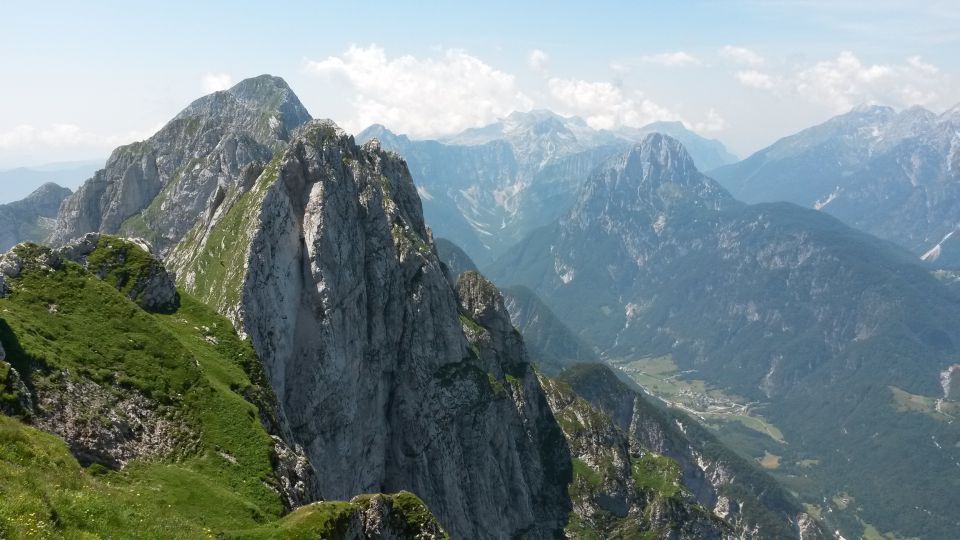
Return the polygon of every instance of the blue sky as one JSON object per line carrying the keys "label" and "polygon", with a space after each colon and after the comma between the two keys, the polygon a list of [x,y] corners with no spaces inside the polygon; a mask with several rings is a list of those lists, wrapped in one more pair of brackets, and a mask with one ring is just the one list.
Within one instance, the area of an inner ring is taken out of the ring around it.
{"label": "blue sky", "polygon": [[899,108],[917,103],[939,112],[960,101],[960,2],[852,1],[607,2],[269,2],[62,2],[34,3],[0,0],[0,70],[5,75],[0,101],[0,167],[104,157],[114,146],[146,137],[197,96],[257,74],[271,73],[285,78],[315,117],[330,117],[354,132],[374,120],[419,137],[435,136],[491,121],[515,109],[544,108],[582,116],[597,128],[640,124],[659,119],[678,119],[705,135],[718,138],[741,156],[862,102],[882,102]]}

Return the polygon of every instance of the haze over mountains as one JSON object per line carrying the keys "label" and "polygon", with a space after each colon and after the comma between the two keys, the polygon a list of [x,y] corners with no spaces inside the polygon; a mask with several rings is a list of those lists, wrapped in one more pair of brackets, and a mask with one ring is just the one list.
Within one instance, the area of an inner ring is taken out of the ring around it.
{"label": "haze over mountains", "polygon": [[97,169],[103,166],[103,160],[91,160],[76,162],[57,162],[39,166],[21,167],[0,170],[0,204],[5,204],[23,199],[47,183],[54,183],[72,190],[80,186],[86,179],[90,178]]}
{"label": "haze over mountains", "polygon": [[494,124],[472,129],[435,141],[421,141],[398,135],[379,125],[371,126],[356,136],[360,142],[376,137],[386,149],[397,151],[406,159],[418,184],[428,222],[443,236],[465,249],[481,265],[487,263],[532,230],[549,222],[570,206],[583,179],[597,164],[653,131],[669,132],[688,145],[696,160],[708,168],[732,162],[736,159],[717,141],[704,138],[684,128],[682,124],[662,122],[637,129],[625,128],[613,131],[591,129],[581,118],[560,116],[544,109],[525,113],[516,112]]}
{"label": "haze over mountains", "polygon": [[[553,538],[559,535],[673,538],[827,538],[821,526],[789,492],[681,413],[664,414],[598,364],[554,380],[536,370],[497,287],[464,264],[456,277],[440,261],[412,174],[403,159],[374,140],[361,145],[330,121],[313,120],[282,79],[264,75],[195,101],[151,138],[116,149],[104,167],[62,203],[52,238],[55,248],[23,243],[0,258],[0,382],[4,446],[0,447],[0,479],[17,494],[17,507],[0,500],[1,523],[16,534],[38,527],[56,529],[63,535],[115,535],[137,528],[154,536],[220,534],[227,537],[440,538]],[[583,399],[572,389],[579,385],[600,395]],[[16,521],[26,507],[34,510],[29,522]],[[124,239],[108,233],[146,237],[150,241]]]}
{"label": "haze over mountains", "polygon": [[24,199],[9,203],[0,205],[0,251],[8,250],[17,244],[24,241],[43,242],[47,240],[52,233],[60,206],[63,200],[71,194],[71,190],[52,183],[42,185]]}
{"label": "haze over mountains", "polygon": [[[951,261],[950,245],[927,246],[955,216],[957,114],[863,106],[777,143],[740,162],[700,171],[735,159],[719,145],[672,123],[612,131],[592,130],[580,119],[534,110],[436,141],[411,139],[375,125],[354,138],[329,121],[314,120],[282,79],[264,75],[196,100],[149,139],[121,147],[75,192],[49,184],[23,201],[0,207],[3,241],[49,241],[57,250],[24,243],[0,258],[0,307],[18,318],[0,314],[2,410],[27,453],[48,443],[28,425],[64,438],[57,460],[118,469],[150,459],[184,466],[192,479],[222,489],[241,479],[215,471],[248,450],[259,455],[241,474],[258,476],[273,492],[248,491],[215,512],[218,530],[280,530],[304,519],[355,531],[366,527],[373,494],[410,491],[422,500],[383,499],[381,510],[398,512],[391,526],[457,537],[603,537],[647,533],[659,538],[821,538],[828,527],[850,538],[870,528],[893,534],[941,539],[960,529],[955,513],[960,458],[959,403],[960,297],[930,271]],[[169,389],[179,383],[189,395],[217,385],[220,412],[259,418],[216,444],[203,439],[226,428],[209,418],[190,416],[189,405]],[[178,362],[136,336],[169,332],[185,345],[176,355],[204,357],[184,380]],[[64,330],[87,324],[111,337],[94,359],[84,359],[89,335]],[[160,371],[143,380],[127,348],[146,347]],[[338,520],[328,521],[329,506],[303,504],[322,499],[354,500]],[[142,430],[125,431],[131,401],[147,411]],[[86,406],[101,411],[101,420],[77,429],[75,417]],[[232,517],[233,505],[257,507],[257,519]],[[741,203],[741,199],[811,199],[814,203]],[[198,526],[180,499],[176,523]],[[150,446],[157,429],[171,436],[170,448]],[[136,481],[157,482],[162,469],[146,467]],[[226,387],[209,373],[238,369]],[[26,465],[11,453],[8,477]],[[262,441],[254,450],[241,446],[234,436]],[[179,334],[183,320],[203,335]],[[95,294],[107,299],[108,308],[98,315]],[[108,432],[117,448],[99,446]],[[92,479],[91,494],[107,489]],[[68,529],[87,530],[79,518]]]}
{"label": "haze over mountains", "polygon": [[738,163],[709,172],[737,197],[748,202],[787,201],[826,212],[859,229],[895,242],[938,265],[954,266],[960,263],[960,250],[950,241],[956,229],[960,198],[960,145],[960,109],[955,107],[939,115],[920,107],[913,107],[897,112],[890,107],[864,106],[781,140]]}
{"label": "haze over mountains", "polygon": [[[536,231],[492,265],[488,272],[498,283],[526,285],[548,304],[559,317],[610,362],[627,365],[631,360],[669,355],[686,377],[705,381],[754,403],[782,431],[786,444],[770,444],[769,453],[818,462],[803,473],[823,483],[808,501],[840,488],[857,500],[865,520],[885,529],[937,536],[960,527],[948,506],[954,502],[960,435],[949,416],[910,414],[910,429],[890,429],[906,422],[897,392],[934,399],[945,398],[940,378],[956,362],[960,301],[908,252],[849,228],[828,215],[787,204],[744,205],[711,179],[701,174],[676,139],[651,134],[642,144],[597,168],[584,186],[575,206],[552,225]],[[915,445],[918,436],[938,444]],[[933,494],[917,505],[921,493]]]}

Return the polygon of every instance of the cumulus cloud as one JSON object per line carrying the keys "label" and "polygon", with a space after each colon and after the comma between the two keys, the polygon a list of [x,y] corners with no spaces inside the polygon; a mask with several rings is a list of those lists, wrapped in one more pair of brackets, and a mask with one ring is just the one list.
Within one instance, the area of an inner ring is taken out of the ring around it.
{"label": "cumulus cloud", "polygon": [[924,62],[921,57],[914,56],[906,59],[904,63],[876,64],[863,63],[852,51],[842,51],[836,59],[821,61],[780,74],[762,72],[755,70],[741,70],[736,73],[736,78],[745,86],[774,93],[781,96],[793,96],[824,106],[835,112],[843,112],[863,103],[879,103],[900,107],[915,105],[943,105],[943,90],[950,87],[946,77],[937,66]]}
{"label": "cumulus cloud", "polygon": [[763,90],[772,90],[776,85],[773,78],[769,75],[755,70],[746,70],[737,72],[736,77],[742,84],[746,86]]}
{"label": "cumulus cloud", "polygon": [[702,132],[700,133],[723,131],[726,127],[726,121],[715,109],[711,108],[708,112],[705,120],[693,123],[690,128],[696,132]]}
{"label": "cumulus cloud", "polygon": [[720,56],[738,63],[751,66],[758,66],[763,64],[766,60],[761,55],[748,48],[730,45],[726,45],[719,50]]}
{"label": "cumulus cloud", "polygon": [[515,110],[530,110],[533,101],[517,88],[514,76],[493,67],[459,49],[446,50],[438,58],[419,58],[408,55],[389,58],[384,49],[375,44],[366,47],[352,46],[341,56],[331,56],[323,60],[306,62],[305,70],[309,73],[340,81],[355,93],[351,99],[354,115],[344,122],[347,129],[357,130],[373,123],[382,123],[404,133],[419,137],[440,135],[486,124]]}
{"label": "cumulus cloud", "polygon": [[621,126],[639,127],[654,121],[678,119],[678,116],[668,109],[644,97],[641,93],[627,94],[619,87],[607,82],[595,82],[573,79],[554,78],[548,81],[549,94],[560,103],[567,113],[582,116],[589,125],[597,129],[610,129]]}
{"label": "cumulus cloud", "polygon": [[823,61],[798,72],[790,82],[799,94],[809,99],[838,111],[843,111],[861,103],[882,103],[896,106],[921,105],[930,105],[941,99],[942,89],[948,87],[936,66],[924,63],[919,57],[912,57],[902,64],[865,64],[850,51],[843,51],[835,60]]}
{"label": "cumulus cloud", "polygon": [[19,125],[6,132],[0,132],[0,149],[7,150],[30,150],[40,147],[45,147],[58,149],[71,148],[86,148],[100,150],[109,150],[121,145],[148,138],[162,126],[157,126],[149,130],[137,131],[131,131],[123,134],[111,135],[100,134],[85,130],[75,124],[54,124],[47,127],[39,127],[32,125]]}
{"label": "cumulus cloud", "polygon": [[660,65],[668,67],[676,67],[688,65],[695,65],[700,64],[700,60],[688,53],[683,51],[671,52],[642,56],[641,61]]}
{"label": "cumulus cloud", "polygon": [[203,91],[206,93],[212,93],[218,91],[229,89],[233,84],[233,78],[228,74],[220,73],[218,74],[208,74],[203,77],[201,82]]}
{"label": "cumulus cloud", "polygon": [[546,65],[549,60],[549,55],[541,49],[533,49],[528,56],[528,64],[535,70],[539,72],[544,72],[546,68]]}

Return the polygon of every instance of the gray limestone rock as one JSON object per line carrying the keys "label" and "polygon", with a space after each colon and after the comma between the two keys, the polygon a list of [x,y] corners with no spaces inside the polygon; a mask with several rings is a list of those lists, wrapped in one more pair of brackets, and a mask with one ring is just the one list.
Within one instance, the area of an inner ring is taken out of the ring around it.
{"label": "gray limestone rock", "polygon": [[[371,144],[360,147],[330,121],[317,121],[306,126],[279,159],[268,165],[249,191],[224,197],[210,222],[197,226],[202,233],[178,246],[170,258],[184,285],[232,318],[240,331],[250,337],[277,395],[281,415],[315,468],[314,495],[329,499],[348,499],[357,493],[408,490],[420,495],[454,537],[505,537],[521,533],[534,538],[554,537],[563,526],[569,511],[563,478],[569,474],[569,459],[536,377],[526,363],[522,344],[500,303],[481,315],[484,338],[467,342],[457,296],[436,257],[413,182],[402,159]],[[217,281],[237,288],[204,286],[225,269],[237,272]],[[235,254],[230,238],[247,239]]]}
{"label": "gray limestone rock", "polygon": [[70,446],[71,452],[83,464],[97,463],[113,468],[121,468],[131,460],[168,457],[178,450],[189,453],[195,445],[196,435],[189,430],[185,421],[170,407],[164,406],[131,389],[108,388],[87,380],[74,378],[63,372],[46,391],[38,395],[33,423],[38,428],[58,435]]}

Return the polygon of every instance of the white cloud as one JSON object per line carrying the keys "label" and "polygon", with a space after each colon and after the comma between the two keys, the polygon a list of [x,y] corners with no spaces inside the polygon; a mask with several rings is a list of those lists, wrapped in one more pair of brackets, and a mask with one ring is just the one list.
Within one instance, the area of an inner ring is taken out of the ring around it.
{"label": "white cloud", "polygon": [[711,108],[707,114],[707,118],[703,121],[692,124],[691,128],[693,131],[701,133],[723,131],[726,127],[726,121],[715,109]]}
{"label": "white cloud", "polygon": [[653,63],[668,67],[675,67],[687,65],[692,65],[701,64],[697,58],[686,52],[681,51],[680,51],[641,56],[641,61],[648,63]]}
{"label": "white cloud", "polygon": [[761,55],[747,48],[729,45],[726,45],[719,50],[720,56],[741,64],[752,66],[758,66],[763,64],[766,60]]}
{"label": "white cloud", "polygon": [[736,77],[742,84],[746,86],[763,90],[772,90],[776,85],[773,79],[770,75],[754,70],[737,71]]}
{"label": "white cloud", "polygon": [[572,79],[551,78],[548,82],[548,91],[565,109],[566,113],[582,116],[590,126],[596,129],[610,129],[621,126],[639,127],[654,121],[678,119],[678,116],[668,109],[653,102],[639,93],[628,95],[619,87],[607,82],[594,82]]}
{"label": "white cloud", "polygon": [[934,75],[940,72],[939,68],[931,64],[924,62],[920,56],[912,56],[907,59],[908,64],[913,67],[921,71],[930,75]]}
{"label": "white cloud", "polygon": [[912,105],[929,105],[941,99],[943,89],[948,86],[936,67],[925,63],[918,57],[913,57],[903,64],[865,64],[850,51],[844,51],[834,60],[819,62],[797,73],[791,82],[795,87],[796,92],[810,100],[838,111],[845,111],[860,103],[882,103],[900,107]]}
{"label": "white cloud", "polygon": [[736,77],[744,86],[772,92],[780,96],[792,96],[826,107],[834,112],[844,112],[859,104],[868,103],[878,103],[899,107],[914,105],[944,105],[941,101],[946,97],[942,92],[950,87],[946,77],[937,66],[927,63],[917,56],[907,58],[904,63],[877,64],[865,64],[852,51],[843,51],[835,59],[822,61],[780,74],[750,70],[736,71]]}
{"label": "white cloud", "polygon": [[352,46],[341,56],[333,56],[317,61],[306,61],[306,72],[341,81],[355,93],[352,98],[353,116],[344,122],[346,129],[355,131],[374,123],[383,123],[401,132],[420,137],[450,133],[486,124],[515,110],[529,110],[533,104],[532,100],[517,89],[514,76],[496,69],[460,49],[445,50],[439,58],[419,58],[408,55],[388,58],[383,48],[372,45],[365,47]]}
{"label": "white cloud", "polygon": [[39,127],[32,125],[19,125],[6,132],[0,132],[0,150],[32,150],[42,147],[58,149],[75,148],[86,148],[100,150],[109,150],[118,146],[145,139],[154,134],[161,126],[157,126],[149,130],[133,131],[117,135],[103,135],[84,130],[75,124],[54,124],[47,127]]}
{"label": "white cloud", "polygon": [[617,61],[611,61],[608,65],[611,71],[619,75],[627,74],[631,69],[628,65]]}
{"label": "white cloud", "polygon": [[228,74],[220,73],[218,74],[207,74],[202,79],[202,88],[204,92],[208,94],[214,92],[229,89],[233,84],[233,78]]}
{"label": "white cloud", "polygon": [[548,61],[549,61],[549,55],[544,51],[540,49],[534,49],[529,53],[528,60],[528,64],[535,70],[539,72],[544,72]]}

